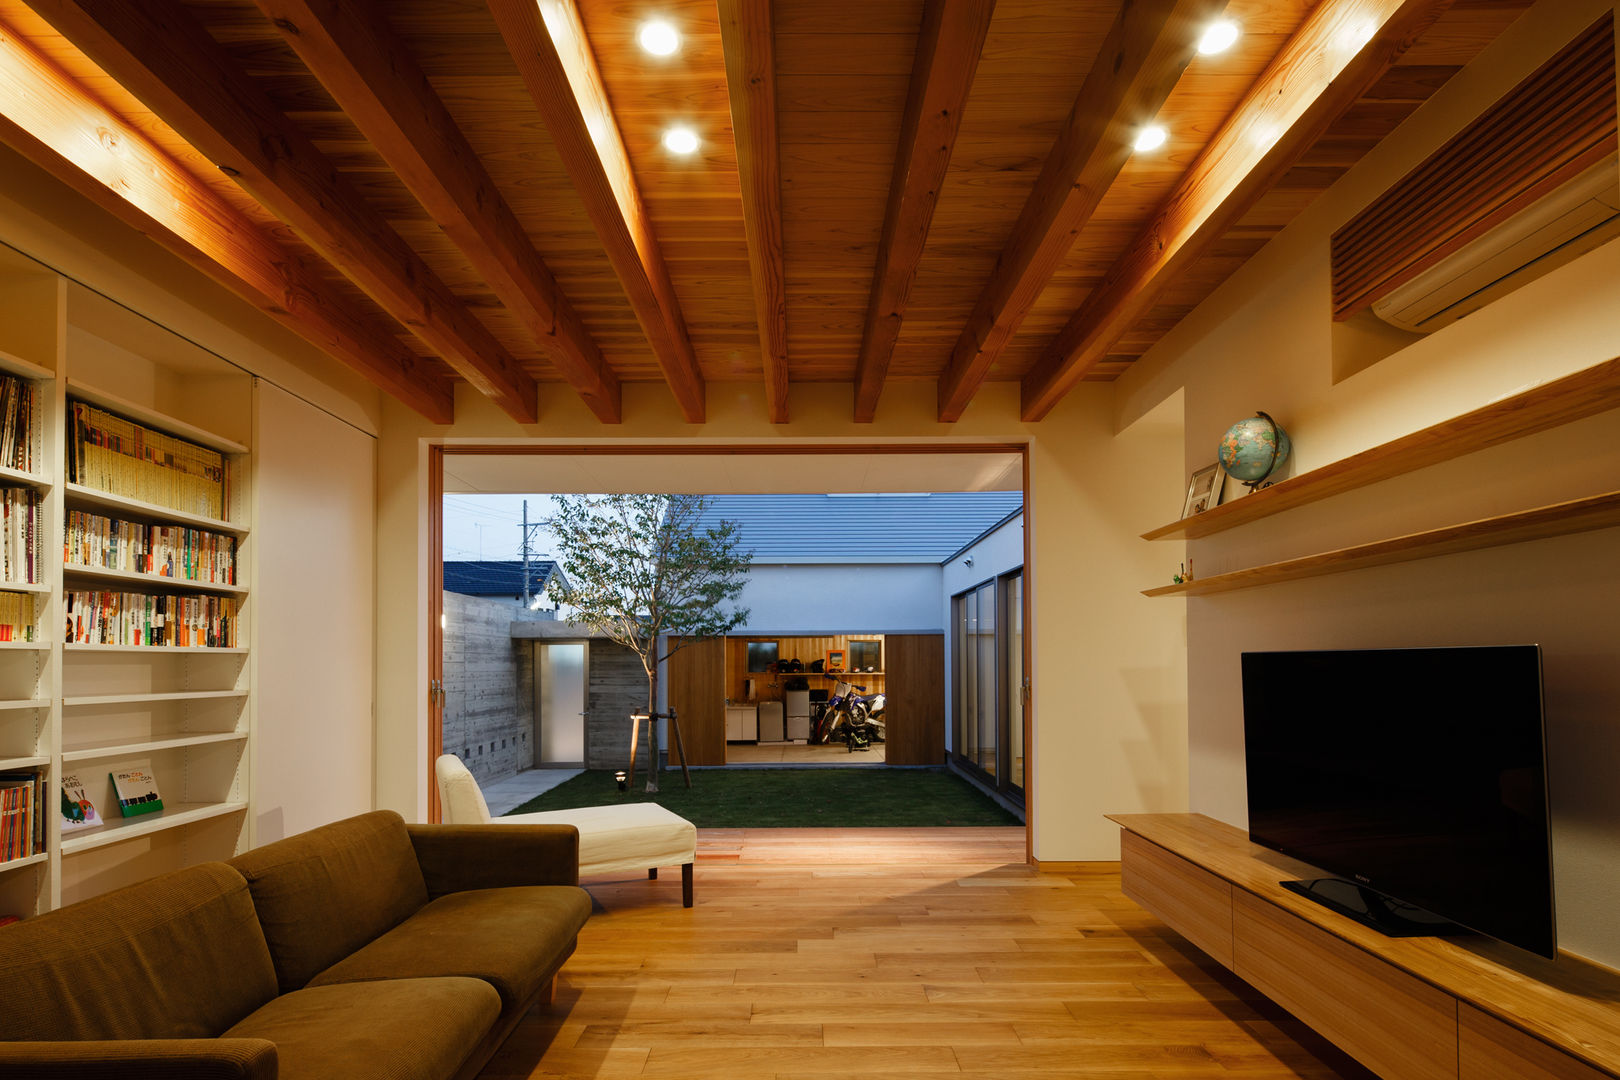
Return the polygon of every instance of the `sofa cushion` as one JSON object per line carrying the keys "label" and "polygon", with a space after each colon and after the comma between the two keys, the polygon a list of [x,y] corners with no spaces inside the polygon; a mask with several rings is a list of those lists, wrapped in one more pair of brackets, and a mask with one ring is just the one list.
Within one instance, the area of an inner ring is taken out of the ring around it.
{"label": "sofa cushion", "polygon": [[425,883],[402,817],[391,811],[377,811],[327,825],[248,851],[230,862],[247,880],[283,993],[305,986],[313,976],[401,923],[428,901]]}
{"label": "sofa cushion", "polygon": [[216,861],[167,874],[30,919],[0,931],[0,1040],[93,1040],[214,1037],[276,996],[275,971],[244,879],[230,867]]}
{"label": "sofa cushion", "polygon": [[340,1080],[440,1080],[454,1076],[500,1015],[500,998],[487,983],[468,978],[429,978],[308,988],[280,996],[227,1030],[226,1037],[267,1039],[275,1044],[279,1067],[277,1080],[308,1080],[327,1077]]}
{"label": "sofa cushion", "polygon": [[525,1004],[571,953],[578,933],[590,913],[590,898],[583,890],[572,886],[527,886],[452,893],[436,899],[394,929],[314,977],[311,986],[428,976],[467,976],[485,980],[498,990],[505,1009]]}

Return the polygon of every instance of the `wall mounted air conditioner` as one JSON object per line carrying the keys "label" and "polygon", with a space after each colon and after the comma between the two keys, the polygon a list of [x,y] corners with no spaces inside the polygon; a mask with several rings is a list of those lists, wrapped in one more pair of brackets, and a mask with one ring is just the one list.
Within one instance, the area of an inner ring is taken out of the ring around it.
{"label": "wall mounted air conditioner", "polygon": [[1596,247],[1620,233],[1620,189],[1615,156],[1611,156],[1373,303],[1372,310],[1384,322],[1414,333],[1429,333],[1457,320],[1506,293]]}

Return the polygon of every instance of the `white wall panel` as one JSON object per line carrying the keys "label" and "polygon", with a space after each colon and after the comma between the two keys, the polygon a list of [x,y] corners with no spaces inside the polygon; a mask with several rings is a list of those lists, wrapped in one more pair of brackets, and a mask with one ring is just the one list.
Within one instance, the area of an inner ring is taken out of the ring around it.
{"label": "white wall panel", "polygon": [[375,439],[263,380],[256,382],[254,544],[256,555],[254,650],[256,700],[254,776],[257,844],[264,843],[373,808],[373,668],[375,653]]}

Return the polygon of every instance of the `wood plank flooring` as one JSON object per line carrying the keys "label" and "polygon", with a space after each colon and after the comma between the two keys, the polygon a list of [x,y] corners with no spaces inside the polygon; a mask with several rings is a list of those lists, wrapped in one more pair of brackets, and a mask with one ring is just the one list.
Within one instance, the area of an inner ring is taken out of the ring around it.
{"label": "wood plank flooring", "polygon": [[678,874],[628,875],[585,882],[598,905],[560,977],[555,1005],[527,1016],[482,1074],[484,1080],[562,1077],[752,1078],[790,1080],[947,1075],[958,1080],[1234,1080],[1366,1080],[1368,1073],[1120,895],[1117,864],[1088,864],[1076,873],[1036,874],[1024,866],[1022,829],[700,830],[694,908],[681,909]]}

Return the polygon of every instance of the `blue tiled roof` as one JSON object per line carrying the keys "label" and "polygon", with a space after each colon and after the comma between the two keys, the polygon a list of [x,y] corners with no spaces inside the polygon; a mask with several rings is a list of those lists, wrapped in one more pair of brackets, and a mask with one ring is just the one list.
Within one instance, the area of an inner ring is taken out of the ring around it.
{"label": "blue tiled roof", "polygon": [[[523,564],[521,560],[502,561],[447,561],[443,564],[444,590],[473,596],[521,596],[523,592]],[[557,569],[557,563],[549,559],[530,559],[530,587],[532,592],[539,592]]]}
{"label": "blue tiled roof", "polygon": [[730,519],[741,526],[742,548],[752,551],[756,562],[940,562],[1022,508],[1021,492],[975,492],[905,495],[747,494],[711,495],[703,520],[707,525]]}

